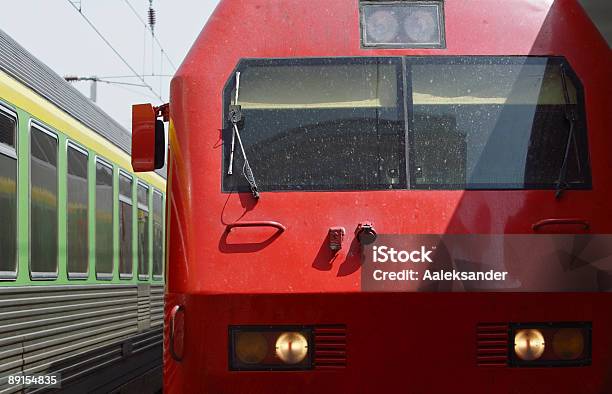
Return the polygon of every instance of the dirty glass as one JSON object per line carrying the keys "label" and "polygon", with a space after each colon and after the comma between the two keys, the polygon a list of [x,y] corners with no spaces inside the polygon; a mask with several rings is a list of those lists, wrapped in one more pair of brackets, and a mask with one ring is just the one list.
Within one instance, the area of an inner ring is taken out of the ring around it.
{"label": "dirty glass", "polygon": [[107,277],[113,273],[113,253],[114,249],[113,240],[113,170],[111,166],[97,160],[96,165],[96,272],[98,276]]}
{"label": "dirty glass", "polygon": [[67,157],[68,165],[67,174],[67,263],[69,276],[83,274],[87,274],[88,270],[88,200],[88,179],[87,172],[88,158],[87,154],[80,151],[72,146],[68,146]]}
{"label": "dirty glass", "polygon": [[30,172],[31,176],[30,201],[30,264],[31,272],[36,276],[56,276],[58,264],[58,177],[57,166],[58,142],[55,137],[35,127],[31,127],[31,149]]}
{"label": "dirty glass", "polygon": [[148,278],[149,272],[149,220],[148,197],[148,187],[145,186],[139,183],[137,186],[138,212],[138,272],[139,278],[144,279]]}
{"label": "dirty glass", "polygon": [[17,122],[15,118],[0,111],[0,221],[3,227],[0,233],[0,277],[5,277],[15,278],[17,263],[17,166],[16,153],[14,149],[15,143],[15,137],[17,126]]}
{"label": "dirty glass", "polygon": [[[241,72],[237,103],[242,106],[243,119],[239,124],[239,131],[251,167],[260,191],[308,190],[455,189],[555,189],[560,183],[565,188],[591,188],[591,181],[583,97],[580,82],[564,59],[556,57],[437,57],[298,59],[259,59],[242,61],[236,71]],[[236,77],[231,74],[224,92],[223,171],[223,188],[225,192],[250,190],[243,174],[243,156],[236,137],[232,175],[228,175],[234,131],[227,117],[230,105],[236,102]],[[565,161],[567,168],[565,178],[560,173]],[[571,135],[570,119],[574,119]]]}
{"label": "dirty glass", "polygon": [[133,274],[132,245],[133,224],[132,209],[132,178],[120,172],[119,183],[119,224],[120,260],[119,269],[120,277],[125,278],[130,278]]}
{"label": "dirty glass", "polygon": [[579,105],[578,91],[569,71],[565,70],[568,101],[567,106],[563,88],[561,63],[558,59],[536,58],[457,58],[434,60],[430,58],[417,61],[409,65],[411,101],[410,120],[411,141],[410,148],[412,187],[422,189],[499,189],[554,188],[558,181],[568,142],[570,125],[566,117],[567,110],[577,114],[567,162],[567,184],[571,187],[586,187],[590,182],[584,116]]}
{"label": "dirty glass", "polygon": [[[401,59],[391,58],[360,58],[356,59],[295,59],[250,61],[242,63],[238,103],[242,106],[244,121],[239,131],[250,164],[260,191],[287,190],[364,190],[405,188],[405,138]],[[234,156],[233,175],[227,175],[233,130],[229,121],[224,130],[224,190],[250,190],[242,174],[243,159],[237,140]],[[235,83],[231,79],[226,92],[225,109],[235,100]]]}
{"label": "dirty glass", "polygon": [[160,278],[163,274],[163,247],[164,243],[163,230],[163,196],[156,189],[153,194],[153,269],[153,276]]}

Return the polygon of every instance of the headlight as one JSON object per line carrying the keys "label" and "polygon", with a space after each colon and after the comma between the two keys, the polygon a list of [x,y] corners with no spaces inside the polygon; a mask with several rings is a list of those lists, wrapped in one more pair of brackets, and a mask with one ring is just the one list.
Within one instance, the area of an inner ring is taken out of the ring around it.
{"label": "headlight", "polygon": [[235,336],[235,349],[236,355],[239,361],[245,364],[257,364],[262,362],[267,355],[269,346],[266,338],[262,333],[254,332],[237,332]]}
{"label": "headlight", "polygon": [[559,330],[554,334],[552,344],[555,355],[562,360],[574,360],[580,357],[584,353],[585,345],[585,336],[581,329],[575,328],[564,328]]}
{"label": "headlight", "polygon": [[235,370],[300,370],[312,368],[312,329],[305,327],[265,326],[238,326],[229,328],[229,348],[230,369]]}
{"label": "headlight", "polygon": [[510,356],[511,365],[518,366],[582,366],[591,364],[591,323],[584,323],[562,322],[560,323],[543,323],[515,324],[511,325],[511,337],[514,341]]}
{"label": "headlight", "polygon": [[428,2],[410,0],[408,1],[394,1],[382,3],[371,1],[362,1],[360,6],[362,37],[362,46],[367,47],[414,48],[443,48],[445,44],[443,9],[443,0],[426,1]]}
{"label": "headlight", "polygon": [[276,342],[276,355],[284,362],[288,364],[296,364],[303,361],[307,355],[308,351],[308,341],[302,333],[298,332],[286,332],[279,336]]}
{"label": "headlight", "polygon": [[369,39],[373,42],[386,43],[393,42],[397,35],[399,30],[399,24],[394,11],[381,9],[382,10],[371,10],[374,11],[366,16],[366,32]]}
{"label": "headlight", "polygon": [[514,349],[517,356],[521,359],[530,361],[540,358],[544,352],[545,348],[545,342],[541,331],[534,329],[524,329],[518,331],[515,336],[514,343]]}

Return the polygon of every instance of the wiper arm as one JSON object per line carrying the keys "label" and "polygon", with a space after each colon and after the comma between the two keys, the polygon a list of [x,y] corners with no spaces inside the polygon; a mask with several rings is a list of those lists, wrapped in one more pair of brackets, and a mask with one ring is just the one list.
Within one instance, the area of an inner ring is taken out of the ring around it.
{"label": "wiper arm", "polygon": [[237,139],[242,152],[244,164],[243,165],[243,175],[249,184],[252,195],[255,199],[259,198],[258,186],[257,186],[254,175],[247,158],[246,153],[241,140],[239,129],[239,124],[242,122],[243,118],[241,107],[238,103],[240,84],[240,72],[236,72],[236,91],[234,105],[230,105],[229,110],[229,120],[232,124],[232,140],[231,145],[229,166],[227,174],[232,176],[233,172],[233,168],[235,145],[235,140]]}
{"label": "wiper arm", "polygon": [[[576,117],[575,111],[570,102],[568,87],[567,88],[566,73],[562,63],[560,67],[563,92],[565,105],[564,106],[565,117],[569,124],[569,129],[567,141],[566,143],[564,156],[557,183],[556,188],[555,198],[559,200],[563,193],[569,186],[567,182],[568,163],[570,151],[573,142],[575,148],[577,149],[574,132]],[[577,159],[579,161],[578,151],[576,151]]]}

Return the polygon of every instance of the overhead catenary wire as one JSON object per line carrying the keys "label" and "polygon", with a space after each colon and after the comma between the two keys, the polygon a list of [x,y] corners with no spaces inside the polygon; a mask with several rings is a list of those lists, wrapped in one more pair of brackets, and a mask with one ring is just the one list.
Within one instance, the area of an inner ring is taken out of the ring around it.
{"label": "overhead catenary wire", "polygon": [[106,44],[115,54],[130,70],[143,84],[147,89],[151,91],[160,101],[164,101],[160,94],[156,92],[154,88],[149,85],[145,80],[130,64],[114,47],[95,26],[92,21],[87,18],[71,0],[67,0],[70,4],[82,17],[87,23]]}
{"label": "overhead catenary wire", "polygon": [[[170,58],[159,40],[156,35],[152,34],[154,40],[157,44],[161,50],[162,55],[164,56],[172,67],[175,72],[177,68],[173,61]],[[129,0],[123,0],[133,13],[143,25],[145,29],[149,30],[147,22],[140,16]]]}

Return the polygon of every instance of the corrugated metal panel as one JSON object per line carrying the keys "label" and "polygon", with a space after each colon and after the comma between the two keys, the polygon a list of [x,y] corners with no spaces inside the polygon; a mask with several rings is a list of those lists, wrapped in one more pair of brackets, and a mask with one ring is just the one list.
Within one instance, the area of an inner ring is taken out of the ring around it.
{"label": "corrugated metal panel", "polygon": [[476,361],[478,366],[499,367],[505,367],[508,363],[508,337],[509,325],[506,323],[481,323],[477,325],[476,334]]}
{"label": "corrugated metal panel", "polygon": [[[128,154],[131,154],[131,134],[116,121],[47,66],[36,58],[0,29],[0,69],[32,90],[118,147]],[[156,172],[163,177],[167,177],[166,167]]]}
{"label": "corrugated metal panel", "polygon": [[336,325],[332,326],[316,326],[314,330],[314,342],[315,346],[314,355],[314,365],[316,369],[332,369],[345,368],[347,361],[347,348],[346,344],[347,332],[346,326],[342,325]]}
{"label": "corrugated metal panel", "polygon": [[[105,366],[130,354],[157,347],[161,350],[162,338],[161,326],[139,333],[139,312],[148,320],[150,313],[148,286],[126,285],[97,285],[93,286],[50,286],[9,288],[0,286],[0,393],[18,392],[19,388],[7,386],[7,375],[11,373],[37,374],[61,371],[63,383],[79,378],[93,370]],[[158,297],[160,290],[163,297],[163,285],[151,287],[151,292]],[[160,318],[153,313],[155,320]]]}
{"label": "corrugated metal panel", "polygon": [[151,327],[162,326],[164,319],[164,284],[151,284],[150,305],[150,315]]}

